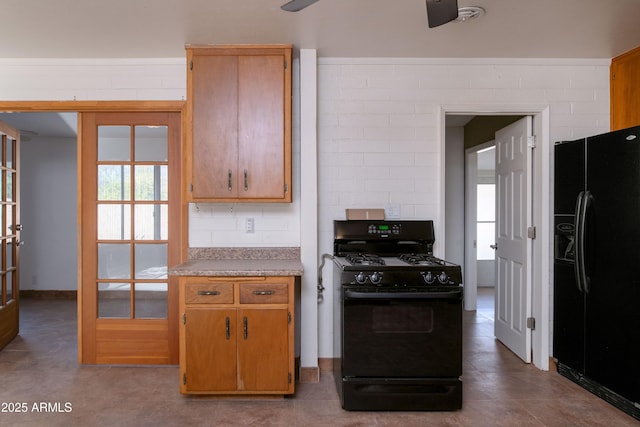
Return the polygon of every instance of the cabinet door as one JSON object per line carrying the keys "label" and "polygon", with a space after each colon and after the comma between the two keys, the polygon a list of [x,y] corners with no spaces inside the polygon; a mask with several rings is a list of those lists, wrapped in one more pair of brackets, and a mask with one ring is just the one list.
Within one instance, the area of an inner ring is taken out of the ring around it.
{"label": "cabinet door", "polygon": [[618,130],[633,126],[640,125],[640,86],[638,83],[640,80],[640,46],[613,59],[610,68],[611,131]]}
{"label": "cabinet door", "polygon": [[289,326],[287,309],[240,309],[238,313],[238,359],[239,379],[238,390],[257,391],[287,391],[289,387],[289,349],[288,330]]}
{"label": "cabinet door", "polygon": [[241,182],[237,172],[238,152],[237,140],[238,136],[238,60],[238,56],[202,55],[193,55],[191,100],[193,125],[192,144],[192,198],[234,198],[238,196],[237,182]]}
{"label": "cabinet door", "polygon": [[243,56],[238,58],[238,162],[238,195],[242,198],[285,198],[284,122],[285,112],[284,101],[285,59],[282,55]]}
{"label": "cabinet door", "polygon": [[185,362],[186,388],[188,392],[209,391],[235,391],[237,386],[236,341],[236,309],[200,308],[186,308],[185,336]]}

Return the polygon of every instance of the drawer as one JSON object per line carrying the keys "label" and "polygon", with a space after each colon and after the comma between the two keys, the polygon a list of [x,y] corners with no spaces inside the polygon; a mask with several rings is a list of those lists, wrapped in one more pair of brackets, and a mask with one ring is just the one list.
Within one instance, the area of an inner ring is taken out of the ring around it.
{"label": "drawer", "polygon": [[240,304],[288,304],[288,285],[285,283],[240,283]]}
{"label": "drawer", "polygon": [[185,303],[190,304],[198,303],[199,304],[205,303],[214,304],[231,304],[234,302],[233,283],[189,283],[185,285]]}

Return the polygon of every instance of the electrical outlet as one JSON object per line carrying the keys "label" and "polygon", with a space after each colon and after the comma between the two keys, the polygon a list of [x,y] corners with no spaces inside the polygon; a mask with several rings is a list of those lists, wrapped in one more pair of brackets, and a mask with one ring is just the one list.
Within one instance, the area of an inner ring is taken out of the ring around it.
{"label": "electrical outlet", "polygon": [[399,204],[390,204],[392,203],[385,205],[385,218],[388,219],[399,219],[401,216],[401,212],[400,214],[401,209]]}
{"label": "electrical outlet", "polygon": [[254,218],[246,218],[245,221],[245,233],[254,233],[255,229],[255,225]]}

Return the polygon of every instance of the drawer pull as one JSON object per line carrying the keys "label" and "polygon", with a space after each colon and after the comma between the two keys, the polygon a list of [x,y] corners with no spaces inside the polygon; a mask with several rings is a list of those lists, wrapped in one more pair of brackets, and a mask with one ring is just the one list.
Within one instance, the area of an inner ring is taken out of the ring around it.
{"label": "drawer pull", "polygon": [[226,317],[225,322],[225,327],[226,339],[229,340],[230,338],[230,318],[228,317]]}
{"label": "drawer pull", "polygon": [[215,296],[220,295],[220,291],[216,290],[209,291],[205,290],[201,290],[197,292],[199,296]]}
{"label": "drawer pull", "polygon": [[251,293],[253,293],[253,295],[262,296],[268,296],[273,295],[277,292],[276,291],[270,290],[255,290]]}

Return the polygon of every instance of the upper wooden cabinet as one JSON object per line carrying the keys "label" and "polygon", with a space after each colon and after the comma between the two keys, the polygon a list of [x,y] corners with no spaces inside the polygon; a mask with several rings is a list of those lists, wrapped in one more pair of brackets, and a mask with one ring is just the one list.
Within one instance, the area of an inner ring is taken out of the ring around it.
{"label": "upper wooden cabinet", "polygon": [[188,200],[218,202],[291,202],[291,61],[292,45],[243,45],[199,46],[187,45],[187,148],[186,171]]}
{"label": "upper wooden cabinet", "polygon": [[613,131],[633,126],[640,125],[640,47],[639,47],[612,59],[610,73],[611,130]]}

